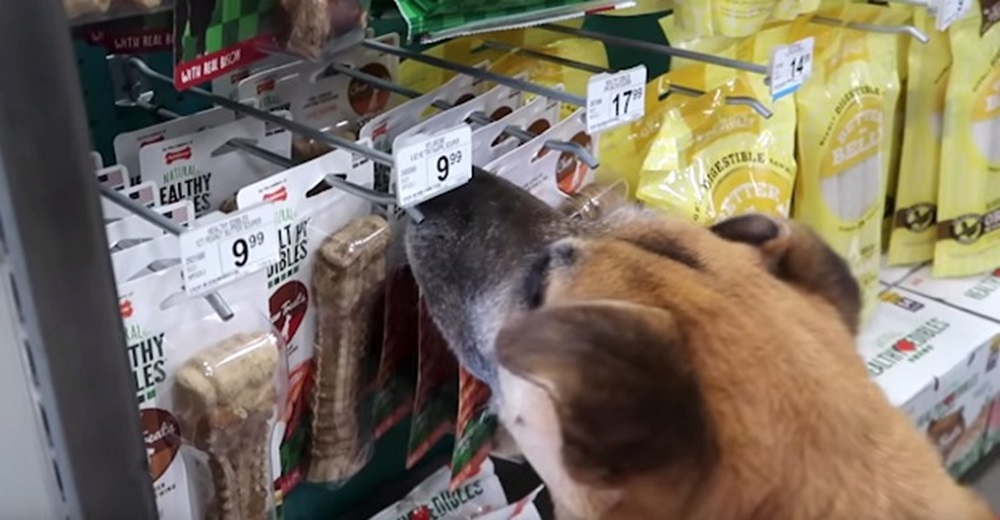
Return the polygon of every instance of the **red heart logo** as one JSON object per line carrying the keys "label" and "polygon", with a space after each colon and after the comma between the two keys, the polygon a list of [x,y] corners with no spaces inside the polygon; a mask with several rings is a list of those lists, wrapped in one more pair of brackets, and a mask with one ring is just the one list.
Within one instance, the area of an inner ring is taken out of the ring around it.
{"label": "red heart logo", "polygon": [[909,340],[903,339],[896,342],[894,349],[900,352],[914,352],[916,349],[916,344]]}
{"label": "red heart logo", "polygon": [[132,304],[130,300],[124,300],[120,302],[120,311],[123,318],[129,318],[133,315],[134,311]]}
{"label": "red heart logo", "polygon": [[290,281],[275,291],[270,298],[269,303],[272,325],[280,331],[286,342],[291,340],[301,325],[308,307],[308,291],[305,285],[297,281]]}

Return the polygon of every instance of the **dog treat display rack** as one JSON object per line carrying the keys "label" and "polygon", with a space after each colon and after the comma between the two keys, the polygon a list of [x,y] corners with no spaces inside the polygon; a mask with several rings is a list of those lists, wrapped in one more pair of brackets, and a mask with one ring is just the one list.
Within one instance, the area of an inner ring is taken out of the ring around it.
{"label": "dog treat display rack", "polygon": [[759,1],[502,0],[498,2],[346,0],[43,0],[11,3],[1,18],[0,151],[0,338],[8,423],[2,443],[11,517],[78,518],[432,518],[501,520],[539,518],[533,481],[501,482],[507,464],[487,458],[497,429],[488,384],[496,367],[442,338],[406,262],[405,230],[423,221],[425,204],[483,174],[503,177],[575,219],[593,219],[627,201],[704,224],[753,211],[805,221],[847,259],[865,294],[866,312],[858,351],[886,395],[935,440],[950,471],[961,476],[1000,443],[1000,247],[1000,185],[990,176],[996,165],[1000,38],[996,2]]}

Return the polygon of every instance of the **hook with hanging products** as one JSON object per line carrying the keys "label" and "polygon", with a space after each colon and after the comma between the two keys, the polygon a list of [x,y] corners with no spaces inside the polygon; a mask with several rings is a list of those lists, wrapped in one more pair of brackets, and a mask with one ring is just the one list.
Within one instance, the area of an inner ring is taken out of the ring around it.
{"label": "hook with hanging products", "polygon": [[[422,96],[419,92],[393,83],[384,79],[341,64],[334,64],[329,68],[336,72],[360,81],[366,82],[377,88],[386,90],[412,99]],[[544,146],[553,150],[572,153],[591,168],[595,169],[599,167],[599,161],[587,148],[576,142],[568,141],[548,140]],[[531,132],[512,126],[506,126],[502,133],[519,140],[522,144],[538,136]],[[485,126],[495,122],[488,115],[477,111],[469,114],[468,119],[477,124]],[[440,110],[449,110],[456,106],[443,100],[436,100],[430,105]]]}
{"label": "hook with hanging products", "polygon": [[[166,232],[178,237],[184,232],[184,228],[143,205],[132,200],[107,186],[99,186],[101,195],[111,202],[118,205]],[[227,321],[234,317],[234,313],[229,305],[222,296],[217,293],[213,292],[204,296],[206,300],[222,321]]]}
{"label": "hook with hanging products", "polygon": [[[201,98],[226,109],[267,122],[296,134],[362,155],[376,163],[394,167],[394,161],[391,155],[336,136],[280,116],[212,93],[197,87],[193,87],[183,92]],[[152,69],[140,58],[112,55],[107,58],[114,68],[118,68],[129,83],[124,85],[115,85],[124,88],[129,101],[119,102],[121,106],[139,106],[139,100],[130,97],[137,92],[133,85],[142,83],[135,78],[135,74],[169,85],[173,85],[173,79]],[[390,195],[355,185],[331,175],[325,179],[332,186],[380,205],[395,204],[397,200]],[[270,161],[284,161],[276,164],[294,166],[290,160],[244,142],[226,143]],[[415,205],[404,209],[417,224],[423,221],[423,215]]]}
{"label": "hook with hanging products", "polygon": [[852,22],[839,19],[822,16],[813,16],[809,22],[836,27],[843,27],[860,31],[887,34],[907,34],[923,44],[929,43],[929,37],[922,31],[916,27],[908,24],[894,25],[887,25],[858,22]]}
{"label": "hook with hanging products", "polygon": [[[747,96],[726,96],[726,104],[736,106],[747,106],[751,108],[763,118],[768,119],[773,116],[773,112],[759,100],[753,97]],[[677,94],[690,97],[699,97],[707,94],[701,90],[670,83],[667,87],[666,90],[660,97],[661,100],[666,98],[670,94]]]}

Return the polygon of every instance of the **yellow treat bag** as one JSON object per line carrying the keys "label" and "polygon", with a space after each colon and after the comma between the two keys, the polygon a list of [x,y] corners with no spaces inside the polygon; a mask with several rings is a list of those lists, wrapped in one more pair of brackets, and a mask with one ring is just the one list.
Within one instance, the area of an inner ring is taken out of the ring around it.
{"label": "yellow treat bag", "polygon": [[936,234],[936,208],[944,107],[952,59],[948,34],[936,31],[934,17],[919,9],[915,14],[915,25],[931,38],[926,45],[914,44],[909,47],[909,69],[912,76],[908,79],[904,139],[895,199],[896,209],[892,219],[888,260],[891,265],[909,264],[927,261],[933,257]]}
{"label": "yellow treat bag", "polygon": [[[891,38],[879,38],[870,33],[821,25],[802,20],[794,23],[793,40],[811,36],[816,37],[813,75],[795,95],[798,108],[798,145],[800,170],[795,192],[794,217],[810,225],[840,254],[846,258],[861,287],[867,316],[878,293],[878,275],[886,181],[891,145],[890,123],[899,89],[897,71],[890,68],[896,54]],[[870,22],[869,14],[878,12],[877,6],[851,5],[831,14],[842,19]]]}
{"label": "yellow treat bag", "polygon": [[671,40],[673,44],[691,39],[715,36],[738,38],[750,36],[761,29],[769,21],[794,19],[800,15],[814,12],[819,6],[821,0],[677,0],[675,11],[680,31],[677,35],[677,41]]}
{"label": "yellow treat bag", "polygon": [[965,276],[995,268],[1000,264],[1000,64],[1000,27],[994,25],[996,20],[986,19],[975,5],[970,15],[952,25],[949,31],[953,63],[948,85],[941,153],[940,180],[938,194],[938,220],[933,270],[934,276]]}

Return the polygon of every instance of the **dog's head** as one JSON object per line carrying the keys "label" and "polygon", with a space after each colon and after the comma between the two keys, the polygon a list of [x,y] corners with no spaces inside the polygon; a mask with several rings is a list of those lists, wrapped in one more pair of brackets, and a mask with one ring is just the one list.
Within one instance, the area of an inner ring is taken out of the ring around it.
{"label": "dog's head", "polygon": [[738,373],[739,365],[753,358],[774,355],[774,345],[803,340],[848,343],[858,324],[859,291],[844,262],[808,230],[796,224],[760,216],[739,217],[707,229],[629,209],[617,211],[595,226],[579,227],[510,183],[489,175],[478,175],[467,185],[422,206],[426,220],[407,231],[408,253],[416,278],[428,300],[433,317],[464,364],[501,394],[501,419],[558,498],[580,504],[578,516],[607,506],[593,490],[620,490],[631,482],[675,467],[712,468],[740,411],[725,392],[754,392],[754,382]]}

